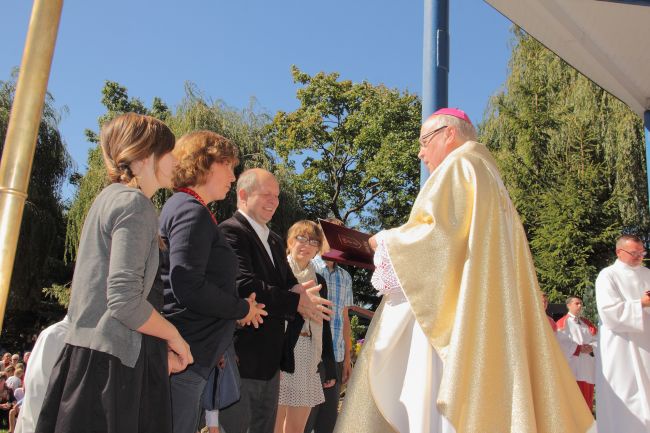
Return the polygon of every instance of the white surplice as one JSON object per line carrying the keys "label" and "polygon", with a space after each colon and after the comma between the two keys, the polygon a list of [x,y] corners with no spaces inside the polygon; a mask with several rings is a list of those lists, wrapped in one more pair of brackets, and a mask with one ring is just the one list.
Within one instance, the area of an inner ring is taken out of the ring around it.
{"label": "white surplice", "polygon": [[596,298],[600,321],[599,332],[600,338],[596,356],[596,404],[599,433],[645,433],[650,431],[650,308],[642,308],[640,297],[650,289],[650,269],[643,267],[631,267],[618,260],[612,265],[602,270],[596,281]]}
{"label": "white surplice", "polygon": [[555,332],[555,336],[560,348],[566,359],[568,359],[575,352],[577,345],[564,333],[556,331]]}
{"label": "white surplice", "polygon": [[[564,322],[564,327],[558,326],[558,334],[566,336],[570,342],[570,351],[563,350],[567,358],[570,367],[577,381],[585,382],[591,384],[595,384],[595,357],[587,353],[581,353],[575,354],[579,345],[589,344],[596,350],[598,338],[598,334],[593,336],[588,325],[582,318],[577,318],[569,312]],[[562,348],[562,342],[560,344]]]}

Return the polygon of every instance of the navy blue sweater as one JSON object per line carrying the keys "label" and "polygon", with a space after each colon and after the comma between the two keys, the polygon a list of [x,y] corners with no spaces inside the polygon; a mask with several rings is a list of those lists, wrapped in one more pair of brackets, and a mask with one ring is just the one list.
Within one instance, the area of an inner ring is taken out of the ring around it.
{"label": "navy blue sweater", "polygon": [[164,286],[164,314],[169,321],[174,324],[190,346],[195,362],[191,368],[206,378],[233,338],[236,320],[245,317],[249,310],[248,302],[238,296],[236,285],[238,262],[237,257],[221,231],[213,221],[208,210],[193,197],[183,192],[177,192],[165,203],[160,216],[160,230],[162,239],[168,249],[161,253],[161,276]]}

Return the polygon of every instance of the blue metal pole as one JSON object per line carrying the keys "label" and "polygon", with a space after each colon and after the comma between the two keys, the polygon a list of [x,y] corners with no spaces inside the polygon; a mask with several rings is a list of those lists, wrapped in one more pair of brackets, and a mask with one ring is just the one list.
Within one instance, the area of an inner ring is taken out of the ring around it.
{"label": "blue metal pole", "polygon": [[650,109],[644,112],[645,139],[646,145],[646,172],[648,185],[649,203],[650,205]]}
{"label": "blue metal pole", "polygon": [[[449,45],[449,0],[424,0],[423,72],[422,97],[422,121],[438,109],[448,106]],[[424,184],[429,175],[426,165],[421,162],[420,186]]]}

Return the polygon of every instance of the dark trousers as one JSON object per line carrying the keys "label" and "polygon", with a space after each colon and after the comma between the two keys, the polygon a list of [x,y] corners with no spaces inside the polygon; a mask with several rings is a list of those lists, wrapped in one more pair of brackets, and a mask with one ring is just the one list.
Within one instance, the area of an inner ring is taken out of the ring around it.
{"label": "dark trousers", "polygon": [[278,371],[273,378],[267,381],[244,378],[241,378],[241,399],[236,403],[219,412],[219,422],[223,433],[273,433],[277,413],[279,394],[280,372]]}
{"label": "dark trousers", "polygon": [[338,406],[339,402],[342,377],[343,362],[336,362],[336,384],[332,387],[323,389],[325,397],[325,401],[319,405],[312,408],[311,412],[304,431],[306,433],[332,433],[335,426],[338,414]]}
{"label": "dark trousers", "polygon": [[174,433],[196,433],[199,423],[199,419],[201,412],[201,407],[200,400],[207,380],[197,373],[187,368],[185,371],[171,376],[170,380],[172,412],[172,425]]}

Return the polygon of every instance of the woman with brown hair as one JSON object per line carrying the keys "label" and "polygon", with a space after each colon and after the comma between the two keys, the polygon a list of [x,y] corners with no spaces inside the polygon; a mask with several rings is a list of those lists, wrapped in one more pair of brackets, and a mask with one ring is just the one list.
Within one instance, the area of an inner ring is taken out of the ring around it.
{"label": "woman with brown hair", "polygon": [[95,199],[84,222],[72,284],[68,316],[71,322],[63,351],[54,367],[36,429],[37,433],[86,431],[123,433],[148,431],[171,432],[171,415],[169,409],[169,372],[182,370],[193,360],[189,347],[174,326],[162,317],[150,301],[155,293],[152,288],[158,272],[159,250],[158,222],[155,208],[150,199],[159,188],[170,187],[175,159],[171,153],[175,139],[168,127],[155,118],[128,112],[115,118],[101,128],[100,143],[110,183]]}
{"label": "woman with brown hair", "polygon": [[178,161],[173,181],[176,192],[165,204],[160,216],[160,232],[167,249],[163,251],[161,272],[165,296],[164,313],[190,345],[196,362],[186,370],[170,378],[174,433],[196,433],[199,417],[200,399],[207,379],[226,349],[232,342],[236,323],[258,325],[266,314],[263,304],[256,304],[254,295],[245,300],[238,296],[235,283],[238,267],[238,259],[217,224],[216,219],[206,204],[224,199],[235,179],[234,168],[238,163],[238,149],[231,141],[211,131],[197,131],[185,135],[178,140],[174,153]]}
{"label": "woman with brown hair", "polygon": [[[280,389],[278,410],[275,427],[275,433],[302,433],[307,422],[311,408],[325,401],[323,389],[335,385],[336,374],[332,338],[329,322],[318,323],[309,319],[305,320],[297,315],[293,322],[288,323],[284,358],[289,361],[283,368],[280,379]],[[322,286],[319,296],[327,300],[327,289],[325,281],[315,270],[312,260],[321,249],[324,237],[320,226],[313,221],[301,220],[292,225],[287,234],[287,259],[294,275],[300,284],[314,279]],[[318,368],[321,361],[324,373],[322,384]]]}

